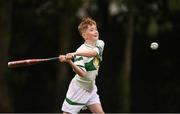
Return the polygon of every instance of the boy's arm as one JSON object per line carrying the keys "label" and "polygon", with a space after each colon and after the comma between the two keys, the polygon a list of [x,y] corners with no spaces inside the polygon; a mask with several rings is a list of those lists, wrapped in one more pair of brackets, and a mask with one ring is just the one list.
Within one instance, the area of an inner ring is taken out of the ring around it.
{"label": "boy's arm", "polygon": [[72,68],[74,71],[74,72],[80,76],[84,77],[86,74],[86,72],[84,71],[76,65],[73,63],[71,59],[67,59],[65,55],[60,55],[59,58],[60,62],[65,62],[69,63]]}
{"label": "boy's arm", "polygon": [[89,57],[93,57],[97,56],[97,52],[94,50],[88,50],[84,51],[80,51],[69,53],[66,54],[66,58],[69,59],[71,59],[75,56],[80,56]]}
{"label": "boy's arm", "polygon": [[80,50],[76,51],[77,52],[68,53],[66,54],[66,58],[71,59],[76,55],[78,56],[91,57],[95,57],[99,55],[101,56],[103,51],[104,45],[105,45],[104,42],[105,41],[99,40],[98,39],[96,47],[92,50],[82,50],[84,51]]}
{"label": "boy's arm", "polygon": [[75,55],[87,57],[93,57],[97,56],[97,51],[93,50],[88,50],[84,51],[78,51],[74,52],[74,56]]}
{"label": "boy's arm", "polygon": [[67,63],[69,63],[72,68],[76,74],[77,74],[82,77],[86,76],[86,72],[84,71],[79,67],[72,62],[72,60],[68,60]]}

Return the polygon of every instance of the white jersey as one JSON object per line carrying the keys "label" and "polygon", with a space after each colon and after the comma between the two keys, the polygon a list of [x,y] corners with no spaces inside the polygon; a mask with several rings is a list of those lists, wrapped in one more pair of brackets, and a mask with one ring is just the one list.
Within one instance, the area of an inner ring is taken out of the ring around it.
{"label": "white jersey", "polygon": [[85,43],[80,46],[77,50],[77,51],[82,50],[84,51],[89,50],[94,50],[96,51],[98,55],[95,57],[88,57],[80,56],[76,56],[74,60],[74,64],[75,64],[81,68],[83,70],[87,72],[86,75],[87,76],[82,77],[77,74],[75,76],[73,79],[73,81],[74,81],[80,86],[89,91],[91,91],[95,86],[95,81],[97,74],[98,76],[99,65],[102,60],[102,55],[104,47],[104,42],[101,40],[97,40],[96,44],[97,45],[93,46],[86,44]]}

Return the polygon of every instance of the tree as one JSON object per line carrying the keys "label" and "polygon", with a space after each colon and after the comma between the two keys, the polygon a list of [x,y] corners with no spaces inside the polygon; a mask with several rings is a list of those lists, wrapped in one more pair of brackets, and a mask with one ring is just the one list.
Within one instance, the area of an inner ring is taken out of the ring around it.
{"label": "tree", "polygon": [[7,81],[5,77],[7,76],[7,67],[8,55],[10,39],[10,33],[11,11],[11,0],[2,0],[4,1],[0,1],[0,33],[1,42],[0,43],[0,58],[2,63],[0,65],[0,112],[11,112],[13,109],[11,105],[10,97],[8,92],[8,88]]}
{"label": "tree", "polygon": [[133,11],[134,11],[131,1],[127,3],[128,8],[127,21],[127,26],[126,31],[127,29],[125,44],[123,61],[124,61],[121,67],[120,78],[121,93],[120,102],[121,103],[120,108],[120,112],[130,112],[131,98],[130,93],[131,95],[130,91],[131,93],[131,87],[130,82],[131,84],[131,77],[130,79],[131,74],[132,62],[131,63],[132,59],[132,51],[133,37],[133,33],[134,29],[133,31],[134,25],[133,27],[134,21],[134,16]]}
{"label": "tree", "polygon": [[[68,0],[64,0],[62,1],[58,1],[57,4],[57,10],[59,14],[58,16],[59,20],[58,22],[59,44],[59,54],[66,54],[66,53],[75,51],[76,50],[72,50],[72,48],[71,44],[74,44],[75,39],[74,41],[73,39],[74,37],[72,33],[77,31],[74,31],[77,28],[72,28],[75,26],[73,26],[75,22],[76,17],[76,13],[78,9],[78,6],[82,5],[80,0],[78,1],[71,0],[67,1]],[[65,97],[65,93],[67,88],[68,82],[69,84],[68,79],[72,78],[72,74],[70,71],[70,67],[67,65],[63,63],[61,65],[60,63],[59,71],[57,79],[57,90],[58,100],[56,100],[62,104]],[[59,111],[59,106],[57,108],[58,110],[56,111]],[[67,6],[68,3],[68,8]],[[71,31],[73,30],[73,32]]]}

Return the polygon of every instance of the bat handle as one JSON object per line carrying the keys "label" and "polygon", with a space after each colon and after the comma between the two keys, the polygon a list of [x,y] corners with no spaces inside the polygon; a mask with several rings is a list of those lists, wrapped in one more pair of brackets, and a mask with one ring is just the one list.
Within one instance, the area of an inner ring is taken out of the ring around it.
{"label": "bat handle", "polygon": [[48,58],[48,60],[58,60],[60,58],[58,57],[51,57],[53,58]]}

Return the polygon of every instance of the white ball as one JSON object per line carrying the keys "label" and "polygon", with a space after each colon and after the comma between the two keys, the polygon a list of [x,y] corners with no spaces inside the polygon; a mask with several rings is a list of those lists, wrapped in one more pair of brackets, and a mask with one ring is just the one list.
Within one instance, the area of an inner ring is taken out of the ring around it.
{"label": "white ball", "polygon": [[158,49],[159,46],[158,43],[154,42],[152,42],[150,46],[150,48],[154,50]]}

